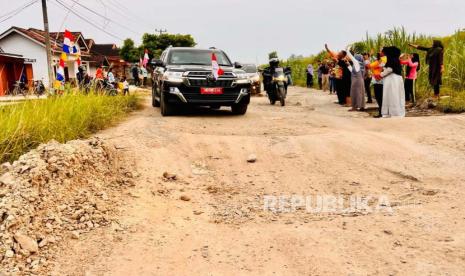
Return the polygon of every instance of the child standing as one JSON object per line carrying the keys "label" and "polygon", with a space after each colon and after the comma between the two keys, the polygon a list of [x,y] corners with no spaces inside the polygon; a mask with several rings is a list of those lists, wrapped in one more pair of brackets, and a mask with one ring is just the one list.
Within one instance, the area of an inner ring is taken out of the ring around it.
{"label": "child standing", "polygon": [[124,95],[128,94],[129,96],[129,84],[126,78],[127,77],[123,77],[123,95]]}
{"label": "child standing", "polygon": [[417,78],[417,73],[420,69],[420,59],[418,53],[413,53],[415,54],[407,55],[403,55],[401,58],[401,64],[407,66],[405,81],[404,85],[405,89],[405,99],[407,103],[411,103],[410,102],[414,103],[415,101],[414,90],[415,85],[415,81]]}

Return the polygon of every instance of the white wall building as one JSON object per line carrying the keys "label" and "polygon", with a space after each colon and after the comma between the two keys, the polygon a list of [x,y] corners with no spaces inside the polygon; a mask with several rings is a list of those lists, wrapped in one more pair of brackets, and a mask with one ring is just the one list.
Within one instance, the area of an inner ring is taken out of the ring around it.
{"label": "white wall building", "polygon": [[[25,29],[17,27],[12,27],[0,35],[0,47],[6,52],[17,54],[33,61],[33,70],[35,80],[43,80],[45,86],[49,84],[44,32],[44,31],[32,28],[28,29]],[[52,49],[52,63],[54,67],[54,74],[62,52],[63,33],[50,33],[50,37]],[[76,56],[68,55],[68,60],[65,66],[65,76],[67,80],[72,80],[76,78],[77,69]],[[73,33],[75,40],[75,45],[80,48],[82,57],[89,56],[89,50],[81,33]],[[89,62],[83,61],[81,64],[86,67],[88,72],[92,72],[95,71],[95,64],[90,64]]]}

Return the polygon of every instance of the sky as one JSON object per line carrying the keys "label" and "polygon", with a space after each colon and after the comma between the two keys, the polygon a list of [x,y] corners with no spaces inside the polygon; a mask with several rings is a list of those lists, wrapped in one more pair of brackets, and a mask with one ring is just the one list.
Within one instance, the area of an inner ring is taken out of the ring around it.
{"label": "sky", "polygon": [[[336,50],[361,39],[368,33],[374,35],[396,27],[404,26],[408,31],[433,35],[448,35],[459,29],[465,28],[465,0],[391,0],[385,1],[363,0],[285,0],[104,0],[48,0],[50,31],[62,31],[66,28],[72,31],[81,31],[86,38],[92,38],[98,43],[115,43],[120,46],[123,38],[131,38],[140,44],[142,34],[148,32],[152,33],[157,29],[165,29],[170,33],[192,34],[199,47],[214,47],[225,50],[232,60],[247,63],[265,63],[269,52],[276,50],[280,58],[287,59],[291,54],[308,56],[320,52],[326,43]],[[1,22],[4,14],[33,0],[0,0],[0,33],[12,26],[43,28],[40,1],[8,20]],[[91,22],[94,26],[59,6],[57,1],[61,1],[75,10],[79,14]],[[90,12],[81,6],[87,7],[102,16]]]}

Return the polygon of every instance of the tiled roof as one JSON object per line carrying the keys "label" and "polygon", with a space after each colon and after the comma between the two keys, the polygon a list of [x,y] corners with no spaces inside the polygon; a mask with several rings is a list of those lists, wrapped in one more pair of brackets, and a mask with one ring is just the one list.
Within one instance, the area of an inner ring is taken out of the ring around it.
{"label": "tiled roof", "polygon": [[[13,27],[11,28],[22,34],[40,43],[45,45],[45,32],[42,30],[37,29],[33,28],[26,29],[18,27]],[[64,32],[51,32],[50,35],[50,39],[51,47],[53,51],[61,51],[62,47],[63,47],[62,43],[64,35]],[[81,36],[82,36],[82,32],[72,32],[73,36],[77,39]],[[85,52],[82,54],[86,54]]]}
{"label": "tiled roof", "polygon": [[91,48],[90,49],[91,53],[94,53],[106,56],[112,56],[114,57],[119,56],[119,50],[116,46],[115,44],[93,44]]}

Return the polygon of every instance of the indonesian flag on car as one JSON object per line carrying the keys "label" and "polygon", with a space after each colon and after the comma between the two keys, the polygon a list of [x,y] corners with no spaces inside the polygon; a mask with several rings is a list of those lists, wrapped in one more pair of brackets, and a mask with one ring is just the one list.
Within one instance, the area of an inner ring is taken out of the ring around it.
{"label": "indonesian flag on car", "polygon": [[67,53],[68,54],[74,54],[78,52],[78,50],[74,42],[75,39],[71,32],[67,30],[66,29],[64,35],[63,48],[63,52]]}
{"label": "indonesian flag on car", "polygon": [[216,79],[220,78],[218,77],[224,74],[224,72],[220,67],[217,61],[217,57],[216,57],[215,53],[212,53],[212,72],[215,78]]}

